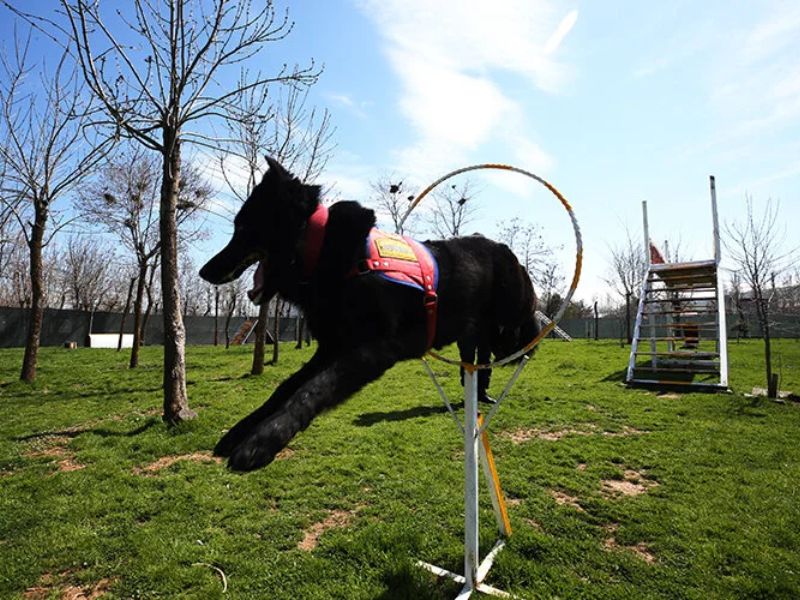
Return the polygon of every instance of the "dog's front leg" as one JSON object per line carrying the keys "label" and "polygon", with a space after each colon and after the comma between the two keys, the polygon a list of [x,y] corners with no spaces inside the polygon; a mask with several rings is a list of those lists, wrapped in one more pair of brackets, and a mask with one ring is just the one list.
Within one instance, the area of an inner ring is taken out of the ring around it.
{"label": "dog's front leg", "polygon": [[407,350],[419,346],[418,340],[413,339],[409,342],[396,339],[370,342],[320,363],[318,370],[298,387],[294,393],[274,409],[269,411],[260,422],[248,426],[248,435],[230,453],[229,465],[233,470],[249,471],[270,463],[278,452],[285,447],[298,432],[304,430],[319,413],[343,401],[368,383],[376,379],[399,360],[415,356]]}
{"label": "dog's front leg", "polygon": [[218,456],[229,457],[235,448],[245,439],[249,436],[254,428],[271,414],[277,411],[285,401],[303,385],[321,371],[330,362],[325,353],[320,347],[307,363],[278,386],[268,400],[264,404],[249,415],[241,420],[228,431],[219,441],[214,448],[214,454]]}

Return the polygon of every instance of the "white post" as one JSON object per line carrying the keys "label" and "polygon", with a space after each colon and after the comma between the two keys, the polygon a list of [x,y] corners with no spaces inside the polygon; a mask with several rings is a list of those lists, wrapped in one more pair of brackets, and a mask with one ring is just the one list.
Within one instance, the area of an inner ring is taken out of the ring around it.
{"label": "white post", "polygon": [[720,236],[716,193],[715,178],[712,174],[709,178],[710,182],[710,187],[712,207],[715,261],[717,265],[717,340],[717,351],[720,356],[720,385],[724,387],[728,387],[727,328],[724,289],[723,283],[719,279],[719,266],[721,259]]}
{"label": "white post", "polygon": [[[646,279],[650,276],[651,254],[648,221],[647,202],[642,200],[643,222],[643,226],[645,253],[647,269],[645,275]],[[657,367],[657,357],[655,354],[657,347],[655,339],[656,335],[656,324],[653,316],[648,316],[650,335],[650,350],[651,354],[650,359],[652,369]],[[650,288],[649,282],[645,281],[643,288],[643,298],[640,298],[640,302],[647,300],[647,292]]]}
{"label": "white post", "polygon": [[714,244],[714,255],[716,263],[719,264],[721,258],[720,243],[720,237],[718,217],[716,193],[715,178],[712,174],[710,177],[710,186],[712,209]]}
{"label": "white post", "polygon": [[644,244],[645,250],[646,264],[649,266],[651,262],[650,246],[650,242],[648,224],[647,202],[642,200],[643,222]]}
{"label": "white post", "polygon": [[464,429],[465,471],[465,543],[464,572],[465,584],[463,592],[468,592],[475,589],[479,583],[477,579],[477,571],[479,563],[479,544],[478,485],[479,481],[478,466],[479,445],[477,411],[477,371],[465,370],[464,379],[465,418]]}

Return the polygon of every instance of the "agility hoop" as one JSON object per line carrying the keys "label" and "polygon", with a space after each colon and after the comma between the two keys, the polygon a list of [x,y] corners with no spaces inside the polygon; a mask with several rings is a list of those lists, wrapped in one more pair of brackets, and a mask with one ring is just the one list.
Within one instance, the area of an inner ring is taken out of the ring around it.
{"label": "agility hoop", "polygon": [[[529,360],[531,351],[554,329],[566,310],[577,287],[581,272],[583,247],[579,225],[569,202],[552,184],[531,172],[508,165],[488,163],[470,166],[455,170],[438,179],[415,198],[398,224],[399,230],[415,207],[432,191],[443,182],[462,173],[487,169],[511,171],[527,176],[543,185],[555,195],[569,215],[576,241],[575,267],[570,287],[552,321],[544,326],[536,336],[521,349],[506,357],[484,364],[473,364],[451,359],[431,350],[427,351],[430,356],[449,364],[464,367],[464,419],[463,426],[426,358],[421,359],[448,411],[463,435],[464,449],[465,479],[464,575],[421,561],[416,564],[438,576],[448,577],[464,586],[455,600],[467,600],[475,591],[500,597],[511,598],[511,594],[485,584],[484,581],[496,557],[505,545],[505,540],[512,534],[507,508],[489,443],[487,427]],[[517,359],[521,360],[494,405],[484,419],[478,412],[478,370],[504,365]],[[500,538],[481,561],[479,549],[479,470],[483,470],[488,486]]]}
{"label": "agility hoop", "polygon": [[480,170],[498,170],[509,171],[524,175],[538,182],[554,194],[568,214],[574,233],[576,244],[575,266],[570,286],[551,322],[545,325],[536,336],[521,349],[506,357],[484,364],[478,364],[466,363],[448,358],[432,350],[427,351],[429,355],[446,363],[461,366],[466,370],[474,370],[489,369],[495,366],[500,366],[516,360],[528,353],[534,348],[554,329],[566,310],[577,287],[581,274],[583,258],[583,246],[580,228],[570,204],[557,188],[541,177],[529,171],[509,165],[492,163],[486,163],[464,167],[450,172],[436,180],[426,188],[414,199],[399,223],[398,228],[402,226],[415,208],[426,196],[444,182],[458,175],[468,172]]}

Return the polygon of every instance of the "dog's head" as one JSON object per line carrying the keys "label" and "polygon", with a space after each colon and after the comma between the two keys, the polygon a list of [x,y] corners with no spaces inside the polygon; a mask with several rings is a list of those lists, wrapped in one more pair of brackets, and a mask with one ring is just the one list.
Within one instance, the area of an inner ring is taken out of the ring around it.
{"label": "dog's head", "polygon": [[200,277],[215,285],[227,283],[237,278],[250,266],[260,261],[259,277],[263,279],[262,284],[275,277],[295,260],[298,242],[309,218],[319,204],[320,186],[305,185],[273,159],[267,158],[269,168],[262,180],[253,190],[234,219],[234,233],[229,243],[200,269]]}

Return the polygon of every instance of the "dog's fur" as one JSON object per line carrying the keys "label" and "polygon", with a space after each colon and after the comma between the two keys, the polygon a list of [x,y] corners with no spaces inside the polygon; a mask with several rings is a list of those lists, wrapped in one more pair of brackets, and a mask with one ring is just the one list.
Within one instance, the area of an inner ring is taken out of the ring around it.
{"label": "dog's fur", "polygon": [[[230,468],[248,471],[265,465],[321,412],[343,401],[399,361],[422,356],[426,351],[426,322],[421,291],[385,280],[373,273],[352,276],[353,266],[363,257],[366,239],[375,222],[374,212],[347,200],[331,206],[320,259],[314,273],[305,282],[303,272],[306,223],[319,204],[320,187],[303,184],[276,162],[269,159],[269,170],[235,217],[235,230],[231,242],[202,268],[199,274],[210,283],[223,284],[240,276],[247,267],[261,260],[264,282],[263,303],[276,293],[301,307],[319,347],[308,363],[278,386],[267,402],[228,431],[214,448],[217,455],[229,457]],[[436,349],[457,341],[463,361],[488,362],[490,352],[499,357],[510,355],[532,339],[539,329],[534,316],[536,300],[530,279],[509,248],[478,235],[424,243],[439,263],[437,328],[433,345]],[[488,372],[478,380],[482,394],[488,385]]]}

